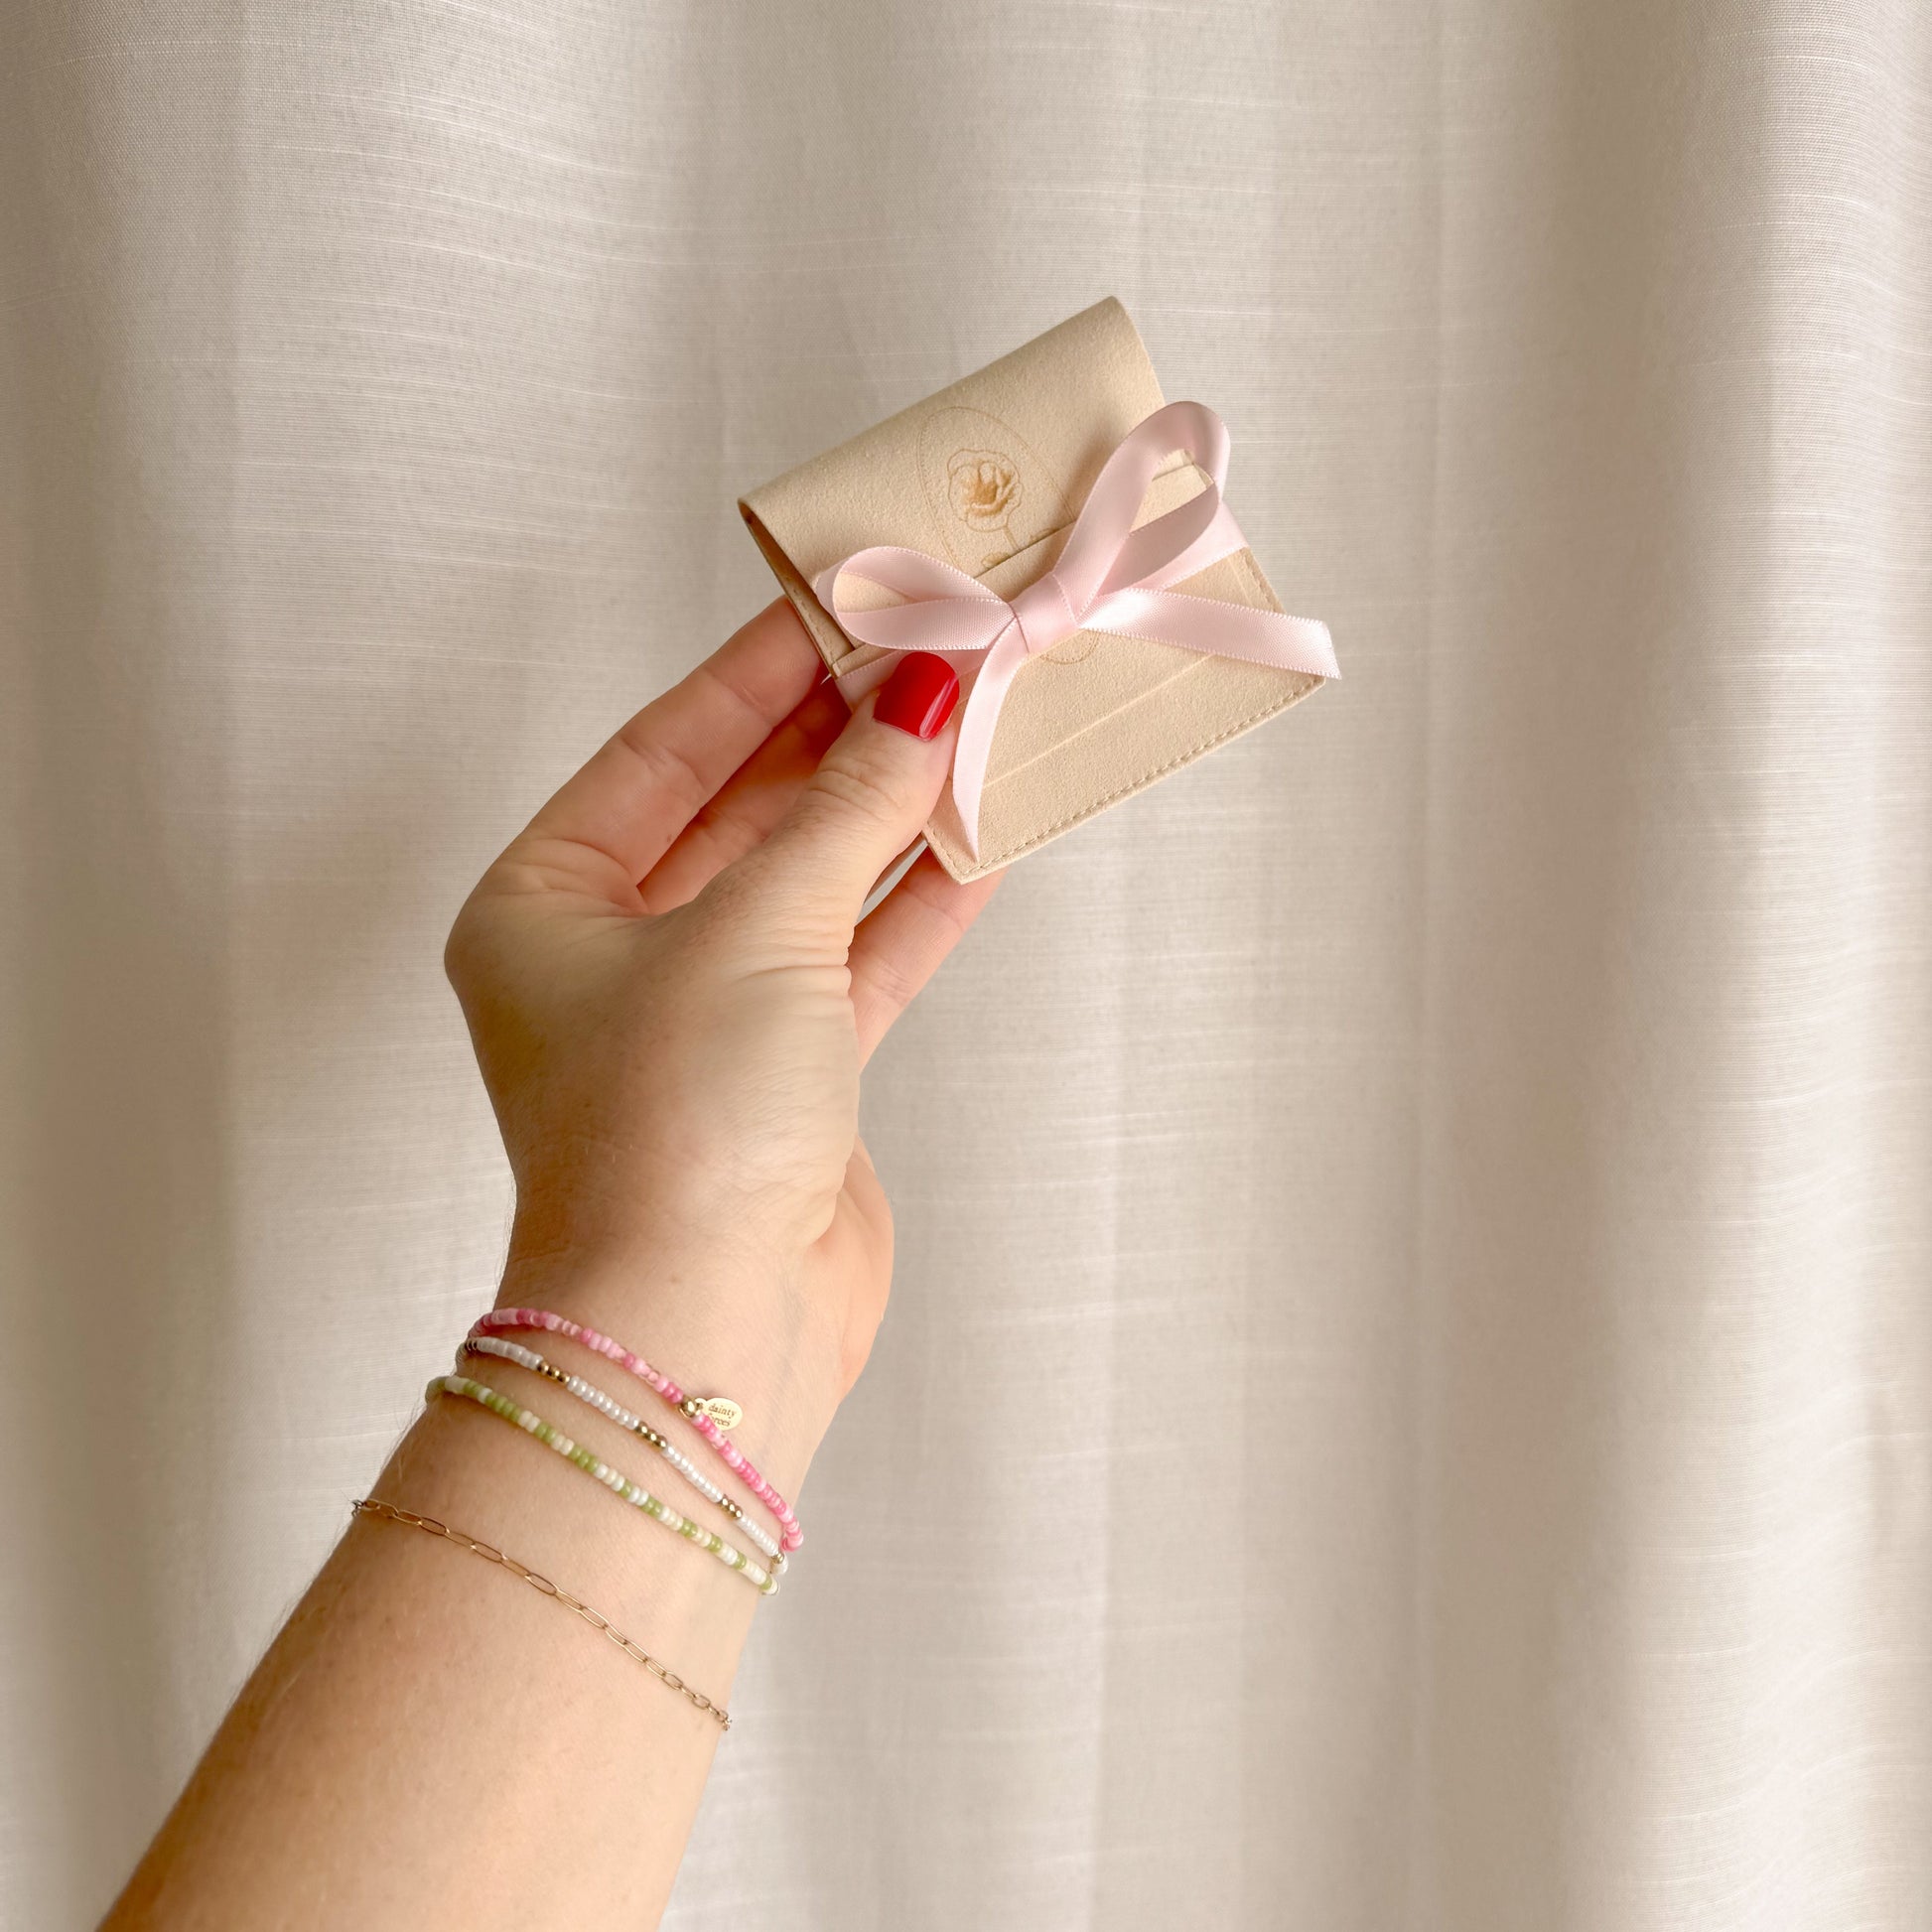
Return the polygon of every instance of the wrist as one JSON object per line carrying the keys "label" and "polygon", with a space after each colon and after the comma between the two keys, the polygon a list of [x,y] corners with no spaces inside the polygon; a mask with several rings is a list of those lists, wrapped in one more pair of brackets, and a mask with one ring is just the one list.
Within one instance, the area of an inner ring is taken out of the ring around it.
{"label": "wrist", "polygon": [[[838,1339],[802,1290],[802,1270],[728,1255],[697,1258],[666,1241],[652,1241],[635,1251],[541,1257],[512,1250],[494,1306],[545,1309],[602,1333],[640,1356],[694,1398],[726,1398],[743,1412],[729,1440],[788,1495],[796,1489],[837,1407],[840,1393]],[[578,1372],[600,1379],[585,1362],[575,1362]]]}

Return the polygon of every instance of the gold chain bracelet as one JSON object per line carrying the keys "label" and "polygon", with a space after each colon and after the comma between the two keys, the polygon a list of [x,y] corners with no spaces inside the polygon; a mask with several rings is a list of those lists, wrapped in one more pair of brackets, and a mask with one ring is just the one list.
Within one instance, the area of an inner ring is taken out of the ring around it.
{"label": "gold chain bracelet", "polygon": [[391,1521],[441,1537],[505,1570],[577,1614],[699,1710],[714,1719],[725,1731],[732,1727],[729,1714],[651,1656],[598,1612],[513,1558],[440,1522],[377,1499],[365,1498],[352,1503],[352,1515],[366,1515]]}

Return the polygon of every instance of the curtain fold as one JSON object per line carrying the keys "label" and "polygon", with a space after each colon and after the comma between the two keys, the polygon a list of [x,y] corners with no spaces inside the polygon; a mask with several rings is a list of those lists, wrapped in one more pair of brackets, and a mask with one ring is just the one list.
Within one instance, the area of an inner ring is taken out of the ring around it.
{"label": "curtain fold", "polygon": [[494,1277],[509,1193],[439,948],[473,877],[562,774],[772,594],[734,495],[1112,292],[1137,316],[1170,395],[1208,400],[1235,431],[1230,499],[1287,605],[1331,622],[1345,677],[1310,704],[1026,861],[868,1073],[867,1135],[898,1212],[898,1282],[872,1365],[811,1472],[811,1553],[756,1634],[670,1926],[1267,1926],[1447,1932],[1924,1927],[1932,1895],[1932,17],[1914,0],[1437,0],[1155,6],[1080,0],[779,9],[559,0],[549,7],[79,0],[25,9],[0,68],[0,1257],[11,1367],[0,1521],[0,1924],[91,1924]]}

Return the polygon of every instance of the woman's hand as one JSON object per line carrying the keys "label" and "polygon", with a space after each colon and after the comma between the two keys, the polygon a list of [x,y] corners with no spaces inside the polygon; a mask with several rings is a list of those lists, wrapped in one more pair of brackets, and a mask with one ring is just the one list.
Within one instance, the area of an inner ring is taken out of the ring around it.
{"label": "woman's hand", "polygon": [[[504,1298],[551,1307],[628,1339],[687,1384],[744,1400],[740,1443],[787,1494],[869,1350],[891,1278],[891,1216],[855,1130],[863,1061],[986,900],[992,880],[960,888],[924,858],[855,932],[865,895],[926,819],[944,778],[956,682],[940,660],[911,658],[850,720],[789,610],[774,605],[606,746],[492,866],[460,914],[447,954],[515,1172],[517,1206]],[[127,1927],[655,1925],[720,1733],[716,1722],[541,1595],[420,1532],[359,1519],[254,1674],[108,1923]],[[576,1592],[717,1704],[726,1701],[759,1595],[745,1582],[468,1402],[431,1402],[371,1492],[398,1508],[454,1527]],[[554,1407],[555,1388],[524,1367],[493,1358],[489,1383],[559,1419],[631,1471],[646,1469],[634,1438],[602,1416]],[[544,1348],[604,1376],[577,1342]],[[731,1528],[671,1478],[680,1505]]]}
{"label": "woman's hand", "polygon": [[514,1171],[517,1204],[503,1298],[602,1311],[617,1331],[649,1335],[663,1356],[770,1399],[803,1396],[821,1426],[863,1366],[886,1302],[893,1256],[890,1209],[857,1131],[860,1067],[977,913],[996,880],[955,885],[927,854],[855,932],[864,897],[927,819],[944,781],[958,682],[942,659],[912,656],[850,718],[787,605],[767,608],[680,685],[641,712],[551,799],[483,877],[459,915],[446,954]]}

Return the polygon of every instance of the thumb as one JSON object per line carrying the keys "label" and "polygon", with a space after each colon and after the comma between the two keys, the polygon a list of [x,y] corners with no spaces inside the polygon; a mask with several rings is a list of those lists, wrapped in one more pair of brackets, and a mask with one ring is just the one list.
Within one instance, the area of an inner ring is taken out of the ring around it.
{"label": "thumb", "polygon": [[946,729],[959,700],[960,680],[946,659],[927,652],[906,653],[884,684],[859,706],[760,852],[761,866],[781,882],[779,890],[808,897],[849,925],[856,921],[865,897],[883,872],[920,832],[942,789],[955,735]]}

